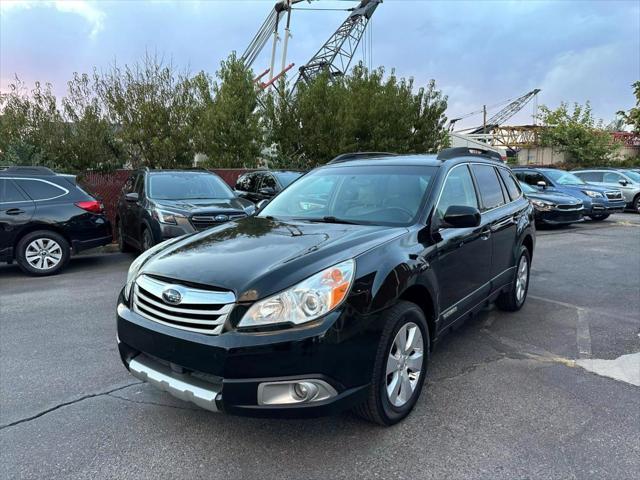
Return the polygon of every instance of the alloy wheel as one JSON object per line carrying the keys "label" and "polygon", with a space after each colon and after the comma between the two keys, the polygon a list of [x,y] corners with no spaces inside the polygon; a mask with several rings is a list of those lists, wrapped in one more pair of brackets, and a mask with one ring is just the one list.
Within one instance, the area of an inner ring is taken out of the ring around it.
{"label": "alloy wheel", "polygon": [[408,322],[402,326],[396,335],[388,355],[386,370],[386,388],[388,399],[394,407],[402,407],[409,401],[417,387],[422,370],[424,351],[423,335],[419,327],[414,322]]}
{"label": "alloy wheel", "polygon": [[518,304],[522,303],[527,289],[528,277],[528,261],[526,256],[522,255],[519,262],[517,271],[516,286],[516,297]]}
{"label": "alloy wheel", "polygon": [[55,240],[48,238],[39,238],[29,243],[25,251],[25,257],[30,266],[38,270],[49,270],[56,267],[62,260],[63,254],[61,246]]}

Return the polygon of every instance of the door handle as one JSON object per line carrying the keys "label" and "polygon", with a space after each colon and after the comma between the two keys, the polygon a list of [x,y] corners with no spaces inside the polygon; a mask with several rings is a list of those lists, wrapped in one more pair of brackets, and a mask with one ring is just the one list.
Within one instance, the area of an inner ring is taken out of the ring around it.
{"label": "door handle", "polygon": [[490,227],[486,227],[481,230],[480,235],[481,240],[488,240],[491,236],[491,234],[492,232]]}
{"label": "door handle", "polygon": [[18,208],[11,208],[13,209],[8,209],[6,212],[7,215],[19,215],[25,213],[25,211]]}

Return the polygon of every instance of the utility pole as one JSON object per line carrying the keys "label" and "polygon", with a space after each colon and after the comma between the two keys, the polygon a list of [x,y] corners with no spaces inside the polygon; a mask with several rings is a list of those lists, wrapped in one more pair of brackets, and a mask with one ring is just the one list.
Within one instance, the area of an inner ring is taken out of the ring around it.
{"label": "utility pole", "polygon": [[486,105],[483,105],[483,134],[486,134],[487,118],[487,110]]}

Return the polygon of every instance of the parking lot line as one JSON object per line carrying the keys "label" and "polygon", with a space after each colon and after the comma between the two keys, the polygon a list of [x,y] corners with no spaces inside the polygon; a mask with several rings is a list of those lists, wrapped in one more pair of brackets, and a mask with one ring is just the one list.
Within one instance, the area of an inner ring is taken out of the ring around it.
{"label": "parking lot line", "polygon": [[578,352],[578,356],[582,359],[591,358],[592,353],[591,346],[591,339],[589,322],[586,317],[586,312],[581,308],[577,308],[577,322],[576,329]]}

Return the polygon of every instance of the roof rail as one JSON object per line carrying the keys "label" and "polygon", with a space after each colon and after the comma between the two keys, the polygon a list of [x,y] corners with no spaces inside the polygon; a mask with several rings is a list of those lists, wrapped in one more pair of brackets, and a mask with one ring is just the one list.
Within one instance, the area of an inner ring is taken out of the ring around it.
{"label": "roof rail", "polygon": [[35,175],[56,175],[56,173],[52,170],[47,167],[37,166],[10,166],[0,171],[4,173],[24,174]]}
{"label": "roof rail", "polygon": [[385,152],[352,152],[348,153],[340,154],[327,163],[329,164],[340,163],[352,160],[365,159],[379,157],[399,156],[397,153]]}
{"label": "roof rail", "polygon": [[497,160],[502,162],[502,156],[497,152],[492,150],[473,147],[456,147],[454,148],[447,148],[440,151],[437,156],[437,159],[443,161],[464,156],[479,156],[490,159]]}

